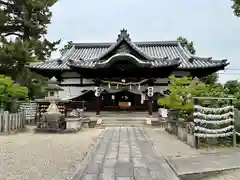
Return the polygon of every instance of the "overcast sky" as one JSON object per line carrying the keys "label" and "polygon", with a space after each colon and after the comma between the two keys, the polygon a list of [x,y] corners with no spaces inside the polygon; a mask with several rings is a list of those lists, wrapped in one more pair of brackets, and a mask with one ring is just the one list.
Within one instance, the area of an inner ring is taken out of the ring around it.
{"label": "overcast sky", "polygon": [[[239,70],[229,70],[224,72],[220,72],[220,82],[232,79],[240,79],[240,22],[240,18],[235,17],[232,12],[230,0],[139,0],[89,0],[85,1],[79,0],[60,0],[52,9],[53,13],[52,22],[48,29],[48,39],[53,40],[62,39],[61,46],[68,41],[81,42],[114,42],[121,28],[127,28],[133,41],[168,40],[175,40],[179,36],[183,36],[194,42],[198,56],[209,57],[213,57],[213,59],[222,59],[227,58],[231,63],[228,69],[239,69]],[[53,58],[58,57],[60,53],[54,52]]]}

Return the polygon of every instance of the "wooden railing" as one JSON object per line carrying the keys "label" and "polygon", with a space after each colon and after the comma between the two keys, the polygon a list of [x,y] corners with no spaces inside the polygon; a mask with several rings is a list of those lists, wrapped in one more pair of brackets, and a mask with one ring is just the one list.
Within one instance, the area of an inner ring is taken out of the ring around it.
{"label": "wooden railing", "polygon": [[16,113],[10,113],[7,111],[3,111],[5,112],[0,112],[0,133],[8,133],[17,131],[21,130],[25,127],[26,121],[26,116],[24,112],[25,111],[23,111]]}

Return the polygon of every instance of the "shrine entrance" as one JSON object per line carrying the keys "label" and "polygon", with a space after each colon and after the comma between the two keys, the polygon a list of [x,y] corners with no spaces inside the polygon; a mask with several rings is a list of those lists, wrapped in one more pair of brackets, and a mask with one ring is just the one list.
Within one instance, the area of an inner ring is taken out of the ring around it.
{"label": "shrine entrance", "polygon": [[135,94],[128,91],[121,91],[115,94],[115,103],[116,103],[115,105],[119,107],[119,110],[128,110],[132,109],[132,108],[135,104],[134,100],[134,96],[136,96]]}

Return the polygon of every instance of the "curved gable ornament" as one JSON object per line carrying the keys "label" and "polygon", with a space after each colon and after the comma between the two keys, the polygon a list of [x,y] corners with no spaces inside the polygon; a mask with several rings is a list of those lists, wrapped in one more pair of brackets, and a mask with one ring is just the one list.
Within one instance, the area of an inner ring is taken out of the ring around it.
{"label": "curved gable ornament", "polygon": [[105,67],[109,67],[110,66],[114,63],[118,61],[121,61],[121,59],[123,60],[127,60],[132,63],[136,65],[137,66],[143,67],[142,66],[142,65],[147,66],[148,66],[152,65],[148,62],[143,61],[139,59],[133,55],[128,53],[120,53],[116,54],[111,57],[108,60],[101,62],[96,63],[99,65],[105,65]]}

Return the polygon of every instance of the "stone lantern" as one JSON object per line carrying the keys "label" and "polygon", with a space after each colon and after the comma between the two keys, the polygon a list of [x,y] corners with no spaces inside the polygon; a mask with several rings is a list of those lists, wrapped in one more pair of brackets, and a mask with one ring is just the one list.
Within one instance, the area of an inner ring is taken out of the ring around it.
{"label": "stone lantern", "polygon": [[56,103],[56,101],[60,101],[59,95],[59,91],[62,91],[61,87],[57,85],[57,79],[54,77],[48,81],[48,86],[44,89],[48,92],[48,96],[44,98],[46,99],[44,100],[48,100],[50,103],[49,107],[47,109],[45,114],[44,115],[45,122],[47,122],[47,128],[53,130],[55,130],[59,128],[64,121],[64,117],[60,112],[58,107]]}
{"label": "stone lantern", "polygon": [[52,78],[48,81],[48,85],[45,89],[48,93],[47,97],[44,98],[47,100],[60,100],[59,97],[59,91],[63,91],[63,89],[58,85],[57,80],[54,76],[53,78]]}

